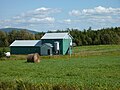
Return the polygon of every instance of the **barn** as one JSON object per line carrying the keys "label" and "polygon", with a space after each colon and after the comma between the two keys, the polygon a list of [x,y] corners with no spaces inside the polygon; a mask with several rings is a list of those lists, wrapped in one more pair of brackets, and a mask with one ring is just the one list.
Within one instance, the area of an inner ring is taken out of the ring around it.
{"label": "barn", "polygon": [[15,40],[10,46],[10,50],[11,54],[26,54],[35,53],[39,53],[41,55],[60,55],[58,54],[62,55],[71,54],[72,52],[71,48],[72,44],[72,36],[68,33],[47,33],[40,39],[42,40]]}
{"label": "barn", "polygon": [[[59,54],[63,55],[72,53],[71,52],[72,40],[72,36],[68,33],[46,33],[41,39],[42,44],[44,45],[46,43],[52,44],[50,45],[51,47],[51,49],[46,49],[46,51],[42,51],[41,52],[42,56],[43,54],[43,52],[46,52],[48,56],[50,53],[50,55],[53,54],[54,55]],[[43,46],[44,49],[42,50],[45,50],[46,46],[45,49]],[[52,50],[52,51],[49,50],[53,49]]]}
{"label": "barn", "polygon": [[13,54],[26,54],[35,53],[39,53],[40,55],[40,52],[41,40],[15,40],[10,46],[10,53]]}

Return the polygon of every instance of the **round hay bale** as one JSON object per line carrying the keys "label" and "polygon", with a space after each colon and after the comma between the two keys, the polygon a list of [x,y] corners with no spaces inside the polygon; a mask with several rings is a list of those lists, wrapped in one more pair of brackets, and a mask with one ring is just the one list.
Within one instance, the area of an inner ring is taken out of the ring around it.
{"label": "round hay bale", "polygon": [[34,62],[33,58],[34,54],[28,54],[27,58],[27,62]]}
{"label": "round hay bale", "polygon": [[34,53],[36,54],[28,54],[27,58],[27,62],[36,62],[36,63],[40,62],[40,57],[38,53]]}
{"label": "round hay bale", "polygon": [[38,62],[36,63],[40,62],[40,57],[38,53],[35,53],[34,56],[34,62]]}

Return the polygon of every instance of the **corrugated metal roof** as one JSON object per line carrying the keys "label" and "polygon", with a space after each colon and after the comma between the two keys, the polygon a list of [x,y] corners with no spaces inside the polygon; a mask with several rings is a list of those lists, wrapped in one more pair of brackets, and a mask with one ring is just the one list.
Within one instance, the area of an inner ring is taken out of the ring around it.
{"label": "corrugated metal roof", "polygon": [[46,43],[43,45],[46,45],[50,47],[52,47],[54,46],[50,43]]}
{"label": "corrugated metal roof", "polygon": [[40,39],[70,39],[72,37],[68,34],[70,33],[47,33]]}
{"label": "corrugated metal roof", "polygon": [[16,40],[9,46],[41,46],[41,40]]}

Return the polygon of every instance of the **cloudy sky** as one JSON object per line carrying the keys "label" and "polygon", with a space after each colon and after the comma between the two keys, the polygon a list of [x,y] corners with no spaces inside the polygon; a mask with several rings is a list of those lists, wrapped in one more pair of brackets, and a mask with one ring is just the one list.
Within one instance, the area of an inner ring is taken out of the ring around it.
{"label": "cloudy sky", "polygon": [[103,28],[120,26],[120,0],[0,0],[0,28],[6,28],[10,27],[19,28],[23,28],[38,31],[43,31],[63,29],[64,30],[67,28],[76,28],[81,30],[86,29],[87,29],[90,27],[92,27],[92,29],[98,29]]}

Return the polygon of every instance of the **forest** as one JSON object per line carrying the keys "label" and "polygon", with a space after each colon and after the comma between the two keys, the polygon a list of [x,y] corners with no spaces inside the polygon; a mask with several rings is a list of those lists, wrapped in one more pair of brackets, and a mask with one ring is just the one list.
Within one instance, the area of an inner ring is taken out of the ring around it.
{"label": "forest", "polygon": [[[86,30],[87,29],[82,30],[76,29],[71,29],[67,28],[66,30],[58,30],[53,32],[69,32],[73,38],[74,45],[77,46],[93,45],[101,45],[116,44],[120,44],[120,27],[116,27],[112,28],[114,27],[109,28],[105,28],[97,30],[92,30],[92,28],[90,27]],[[10,45],[14,40],[40,40],[41,38],[46,32],[41,32],[34,34],[31,33],[25,30],[11,30],[13,31],[9,32],[0,31],[0,47],[6,47]],[[49,31],[47,32],[51,32],[53,31]]]}

